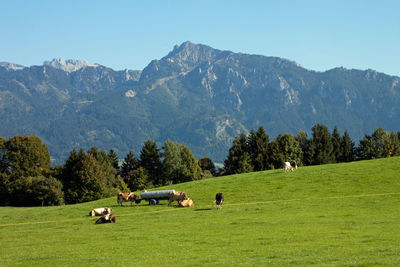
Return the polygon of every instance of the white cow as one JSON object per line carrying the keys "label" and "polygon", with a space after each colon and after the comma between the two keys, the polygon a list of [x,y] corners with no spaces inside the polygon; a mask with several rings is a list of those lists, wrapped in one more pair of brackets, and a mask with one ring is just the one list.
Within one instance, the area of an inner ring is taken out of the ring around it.
{"label": "white cow", "polygon": [[93,209],[89,214],[89,216],[100,216],[108,214],[110,214],[112,210],[113,209],[106,207],[102,208]]}

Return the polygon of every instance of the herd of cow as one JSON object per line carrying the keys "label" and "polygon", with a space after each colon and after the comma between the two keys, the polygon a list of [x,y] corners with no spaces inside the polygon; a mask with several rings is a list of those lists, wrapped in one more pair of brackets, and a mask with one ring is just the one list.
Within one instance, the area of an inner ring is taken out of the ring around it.
{"label": "herd of cow", "polygon": [[[105,208],[101,208],[93,209],[89,214],[89,216],[102,216],[94,224],[107,223],[116,223],[116,216],[111,214],[112,209],[107,207],[103,207]],[[189,207],[194,206],[194,202],[188,196],[186,192],[182,192],[178,191],[169,192],[168,206],[169,204],[170,206],[172,202],[177,201],[180,207]],[[136,195],[133,193],[123,193],[119,192],[117,196],[117,203],[122,206],[122,202],[131,202],[131,207],[134,202],[138,204],[141,200],[138,195]],[[288,162],[284,162],[283,172],[292,171],[297,170],[297,164],[295,160]],[[223,201],[224,201],[224,197],[223,193],[217,193],[215,198],[215,202],[217,206],[217,209],[221,209]]]}
{"label": "herd of cow", "polygon": [[[111,214],[112,209],[107,207],[103,208],[98,208],[94,209],[89,212],[89,216],[102,216],[94,224],[111,223],[116,223],[116,216]],[[188,196],[186,192],[182,192],[178,191],[179,192],[170,192],[169,195],[168,205],[171,205],[172,202],[177,201],[180,207],[189,207],[194,206],[194,202]],[[134,202],[139,203],[139,197],[133,193],[123,193],[119,192],[117,196],[117,203],[122,206],[122,202],[131,202],[131,207]],[[217,209],[221,209],[224,198],[223,193],[216,193],[216,201]]]}

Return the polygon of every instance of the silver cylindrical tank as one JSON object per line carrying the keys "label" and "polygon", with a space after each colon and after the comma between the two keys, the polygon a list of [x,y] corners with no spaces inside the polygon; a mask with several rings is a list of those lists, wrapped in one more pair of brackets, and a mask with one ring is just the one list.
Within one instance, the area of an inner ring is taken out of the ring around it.
{"label": "silver cylindrical tank", "polygon": [[142,191],[141,194],[141,198],[144,199],[152,199],[163,198],[167,198],[169,197],[169,193],[171,192],[175,193],[175,190],[159,190],[157,191]]}

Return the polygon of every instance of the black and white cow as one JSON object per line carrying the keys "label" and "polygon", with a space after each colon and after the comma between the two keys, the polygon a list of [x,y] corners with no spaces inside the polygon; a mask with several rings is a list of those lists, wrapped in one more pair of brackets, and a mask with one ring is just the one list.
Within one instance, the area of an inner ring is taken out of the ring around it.
{"label": "black and white cow", "polygon": [[222,204],[224,199],[223,193],[217,193],[216,196],[216,201],[217,209],[221,209],[222,208]]}

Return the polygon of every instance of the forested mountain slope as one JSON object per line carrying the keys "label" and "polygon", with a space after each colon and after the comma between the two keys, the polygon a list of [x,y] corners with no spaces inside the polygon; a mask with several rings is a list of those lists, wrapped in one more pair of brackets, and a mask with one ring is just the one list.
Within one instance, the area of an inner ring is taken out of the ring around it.
{"label": "forested mountain slope", "polygon": [[113,147],[122,158],[130,150],[138,152],[148,138],[161,145],[168,139],[185,144],[192,150],[196,157],[209,156],[215,161],[223,162],[234,137],[241,133],[263,126],[271,137],[288,132],[294,134],[301,129],[307,132],[317,123],[323,123],[331,129],[336,125],[342,133],[346,128],[353,139],[357,140],[379,127],[392,131],[400,131],[400,78],[369,70],[362,71],[337,68],[324,72],[317,72],[305,69],[295,62],[280,58],[221,51],[204,45],[186,42],[176,47],[164,58],[153,61],[141,71],[116,71],[101,65],[74,60],[65,61],[61,59],[46,62],[41,66],[26,67],[10,63],[0,62],[0,116],[1,120],[0,135],[8,138],[15,135],[36,134],[47,144],[56,163],[62,163],[72,148],[88,148],[94,145],[107,150]]}

